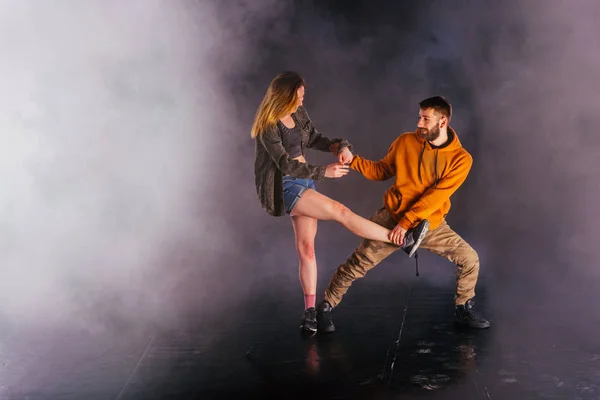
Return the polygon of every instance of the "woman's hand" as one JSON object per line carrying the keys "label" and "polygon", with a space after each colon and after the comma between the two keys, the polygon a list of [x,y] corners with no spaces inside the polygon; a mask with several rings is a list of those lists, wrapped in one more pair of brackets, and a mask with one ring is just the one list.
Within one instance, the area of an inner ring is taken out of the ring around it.
{"label": "woman's hand", "polygon": [[351,163],[353,159],[353,155],[349,149],[347,148],[349,147],[344,147],[338,155],[338,159],[341,164],[349,164]]}
{"label": "woman's hand", "polygon": [[325,176],[327,178],[339,178],[345,176],[349,171],[349,166],[338,163],[332,163],[334,164],[330,164],[326,167]]}

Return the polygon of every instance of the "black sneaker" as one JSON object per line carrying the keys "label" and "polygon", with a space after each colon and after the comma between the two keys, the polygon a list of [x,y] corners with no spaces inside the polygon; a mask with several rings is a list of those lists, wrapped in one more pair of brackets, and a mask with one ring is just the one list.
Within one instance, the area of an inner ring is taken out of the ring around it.
{"label": "black sneaker", "polygon": [[483,317],[475,308],[474,298],[470,298],[464,305],[457,305],[455,308],[455,322],[460,325],[472,328],[484,329],[490,327],[490,322]]}
{"label": "black sneaker", "polygon": [[405,235],[403,243],[401,247],[403,251],[407,253],[409,257],[412,257],[420,245],[427,232],[429,228],[430,224],[428,220],[422,220],[416,227],[409,229]]}
{"label": "black sneaker", "polygon": [[318,332],[324,332],[329,333],[335,331],[335,327],[332,320],[331,315],[333,308],[327,301],[323,300],[317,305],[317,310]]}
{"label": "black sneaker", "polygon": [[317,332],[317,313],[315,307],[310,307],[304,311],[300,326],[300,329],[310,332]]}

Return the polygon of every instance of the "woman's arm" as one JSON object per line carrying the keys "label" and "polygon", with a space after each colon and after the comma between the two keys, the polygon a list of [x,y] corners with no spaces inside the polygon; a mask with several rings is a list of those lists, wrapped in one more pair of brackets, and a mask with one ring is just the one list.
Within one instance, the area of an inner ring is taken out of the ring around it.
{"label": "woman's arm", "polygon": [[282,143],[277,127],[271,127],[264,132],[258,135],[257,140],[260,140],[262,144],[278,167],[284,174],[303,179],[311,179],[321,181],[324,179],[325,175],[326,166],[322,166],[305,163],[290,158]]}
{"label": "woman's arm", "polygon": [[347,140],[340,138],[331,139],[319,133],[312,121],[303,107],[299,107],[296,114],[307,129],[309,133],[309,139],[306,147],[327,152],[332,152],[337,155],[343,148],[347,147],[352,151],[352,146]]}

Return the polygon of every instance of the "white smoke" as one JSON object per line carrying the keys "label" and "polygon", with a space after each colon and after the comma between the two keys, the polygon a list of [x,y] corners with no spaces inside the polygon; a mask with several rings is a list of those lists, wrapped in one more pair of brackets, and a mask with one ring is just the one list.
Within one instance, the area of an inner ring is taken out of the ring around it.
{"label": "white smoke", "polygon": [[4,58],[0,70],[0,175],[1,194],[0,313],[21,321],[93,321],[97,313],[119,313],[137,304],[159,302],[154,293],[172,277],[173,265],[162,265],[166,253],[174,250],[180,241],[198,240],[198,246],[208,246],[216,232],[209,232],[199,216],[216,202],[207,194],[211,184],[209,165],[219,120],[226,111],[211,56],[219,38],[210,4],[133,0],[121,1],[4,2],[0,16],[0,47]]}

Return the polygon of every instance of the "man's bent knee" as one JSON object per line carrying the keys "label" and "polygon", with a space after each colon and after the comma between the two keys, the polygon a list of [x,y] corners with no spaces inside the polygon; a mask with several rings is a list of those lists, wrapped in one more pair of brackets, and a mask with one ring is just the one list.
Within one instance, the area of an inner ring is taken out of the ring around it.
{"label": "man's bent knee", "polygon": [[468,264],[476,265],[478,269],[479,263],[480,263],[478,254],[472,247],[468,253],[467,251],[466,258]]}
{"label": "man's bent knee", "polygon": [[456,263],[462,268],[463,272],[475,272],[479,270],[480,263],[478,253],[474,249],[470,248],[470,249],[461,254]]}

